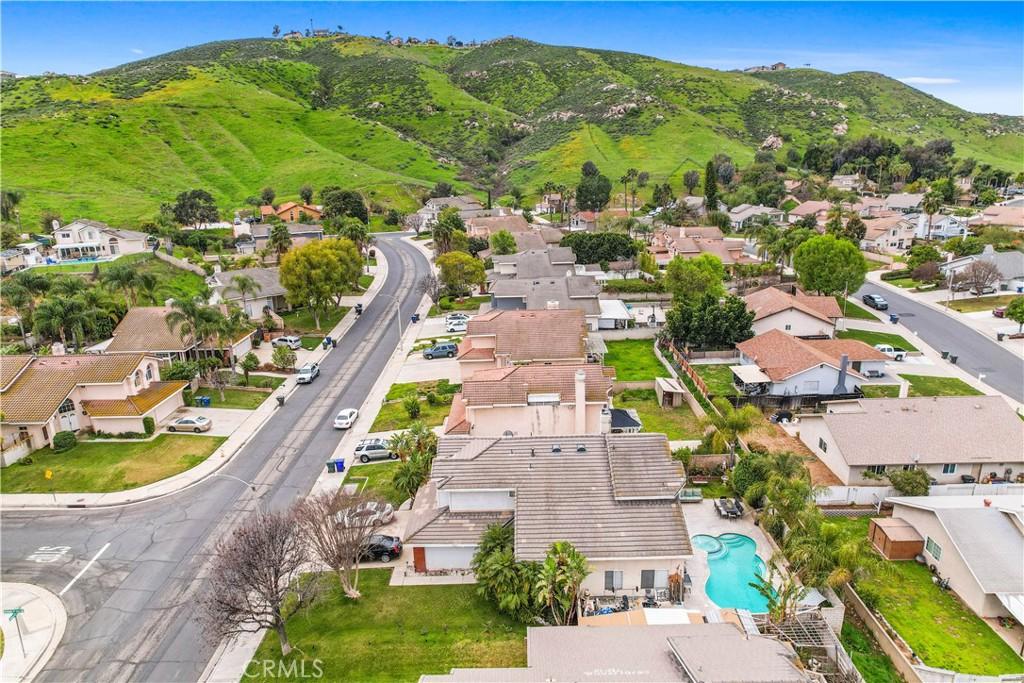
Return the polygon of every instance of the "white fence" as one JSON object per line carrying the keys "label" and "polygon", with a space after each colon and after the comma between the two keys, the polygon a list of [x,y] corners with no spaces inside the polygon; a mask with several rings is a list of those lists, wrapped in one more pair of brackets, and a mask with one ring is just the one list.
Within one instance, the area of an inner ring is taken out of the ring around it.
{"label": "white fence", "polygon": [[[829,486],[815,497],[816,504],[820,506],[851,505],[877,505],[886,498],[900,495],[896,489],[890,486]],[[982,496],[987,495],[1024,495],[1024,484],[956,484],[934,485],[929,488],[929,496],[960,495]]]}

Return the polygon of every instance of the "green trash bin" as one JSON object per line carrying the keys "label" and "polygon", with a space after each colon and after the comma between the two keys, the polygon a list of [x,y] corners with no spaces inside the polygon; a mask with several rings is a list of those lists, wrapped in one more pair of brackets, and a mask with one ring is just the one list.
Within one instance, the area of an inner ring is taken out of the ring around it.
{"label": "green trash bin", "polygon": [[326,462],[328,473],[336,473],[337,471],[336,463],[333,459]]}

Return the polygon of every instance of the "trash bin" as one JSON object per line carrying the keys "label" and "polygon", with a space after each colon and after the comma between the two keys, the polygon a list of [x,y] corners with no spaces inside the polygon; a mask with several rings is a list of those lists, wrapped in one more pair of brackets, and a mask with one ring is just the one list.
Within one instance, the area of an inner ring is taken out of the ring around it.
{"label": "trash bin", "polygon": [[330,342],[329,338],[324,338],[322,341],[322,349],[326,350],[329,346]]}
{"label": "trash bin", "polygon": [[336,473],[337,470],[335,460],[328,460],[326,464],[328,473]]}
{"label": "trash bin", "polygon": [[954,365],[957,364],[958,359],[957,355],[950,354],[949,358],[949,362]]}
{"label": "trash bin", "polygon": [[419,313],[415,313],[411,315],[411,323],[415,323],[419,322],[420,318]]}
{"label": "trash bin", "polygon": [[345,470],[345,461],[342,457],[342,459],[337,459],[333,461],[335,465],[336,471],[339,473],[343,473]]}
{"label": "trash bin", "polygon": [[1004,341],[1005,335],[1005,333],[999,332],[997,334],[997,341],[1001,342]]}
{"label": "trash bin", "polygon": [[283,395],[278,395],[276,398],[278,406],[278,407],[282,407],[285,403],[285,396]]}
{"label": "trash bin", "polygon": [[941,358],[945,360],[949,358],[950,352],[948,351],[944,350],[942,351],[941,352]]}
{"label": "trash bin", "polygon": [[337,340],[332,338],[331,341],[331,343],[332,349],[337,347]]}
{"label": "trash bin", "polygon": [[890,313],[889,315],[889,319],[892,324],[897,324],[899,321],[900,317],[899,315],[894,313]]}

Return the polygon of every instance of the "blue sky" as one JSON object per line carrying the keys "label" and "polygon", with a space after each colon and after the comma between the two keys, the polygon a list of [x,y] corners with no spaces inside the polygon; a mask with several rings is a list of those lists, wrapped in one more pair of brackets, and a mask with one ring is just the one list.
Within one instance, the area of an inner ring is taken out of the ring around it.
{"label": "blue sky", "polygon": [[286,30],[343,25],[351,33],[445,38],[449,33],[463,40],[482,40],[511,34],[547,43],[625,50],[723,70],[779,61],[837,72],[868,70],[882,72],[972,111],[1024,114],[1024,3],[873,3],[650,3],[518,2],[501,3],[161,2],[3,2],[0,6],[3,69],[20,73],[86,73],[186,46],[219,39],[268,36],[274,23]]}

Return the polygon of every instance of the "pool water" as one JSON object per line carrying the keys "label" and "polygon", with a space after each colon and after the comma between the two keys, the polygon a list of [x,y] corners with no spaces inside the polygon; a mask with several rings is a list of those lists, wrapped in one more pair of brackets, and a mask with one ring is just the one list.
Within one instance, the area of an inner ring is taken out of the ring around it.
{"label": "pool water", "polygon": [[765,562],[756,554],[756,542],[743,534],[727,533],[719,536],[697,535],[692,537],[693,545],[708,554],[709,574],[705,589],[708,598],[721,608],[733,608],[746,609],[754,613],[764,613],[768,611],[768,600],[749,584],[755,581],[757,576],[763,576],[766,568]]}

